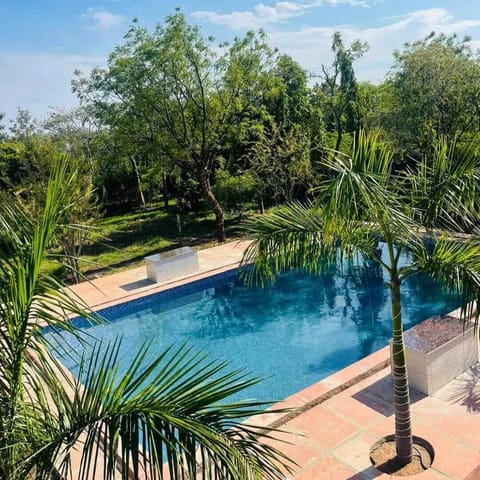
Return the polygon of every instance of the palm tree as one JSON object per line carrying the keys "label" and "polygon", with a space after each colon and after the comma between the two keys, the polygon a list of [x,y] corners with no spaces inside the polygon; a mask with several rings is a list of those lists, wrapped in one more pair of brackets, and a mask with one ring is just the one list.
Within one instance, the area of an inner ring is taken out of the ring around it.
{"label": "palm tree", "polygon": [[[213,360],[186,347],[168,350],[146,364],[147,345],[138,353],[123,376],[118,375],[119,340],[108,346],[96,345],[91,362],[83,357],[78,380],[66,372],[48,349],[40,325],[75,331],[66,318],[71,314],[93,317],[78,300],[68,295],[62,285],[44,269],[47,252],[71,205],[70,189],[74,187],[75,172],[69,172],[67,159],[60,159],[49,182],[42,215],[35,219],[16,204],[2,205],[0,219],[0,479],[105,478],[160,478],[183,479],[210,478],[214,479],[279,478],[286,459],[267,443],[271,431],[242,423],[244,419],[262,413],[263,404],[252,401],[227,403],[228,397],[257,382],[242,371],[229,371],[225,363]],[[73,455],[80,457],[76,465]]]}
{"label": "palm tree", "polygon": [[[401,286],[406,279],[420,273],[425,273],[441,281],[449,288],[460,294],[465,318],[472,313],[472,301],[480,298],[480,241],[475,235],[459,243],[454,233],[464,228],[472,229],[475,224],[476,198],[480,174],[478,157],[469,150],[460,155],[455,145],[449,148],[442,139],[434,146],[431,158],[422,160],[402,171],[395,171],[393,157],[388,147],[380,143],[377,136],[360,132],[353,146],[351,156],[336,152],[321,162],[328,175],[319,188],[317,200],[307,205],[293,203],[262,217],[258,217],[247,222],[245,226],[253,239],[243,258],[243,265],[254,265],[243,272],[249,282],[273,281],[279,272],[290,269],[301,269],[318,274],[324,266],[339,255],[341,259],[348,259],[355,255],[374,261],[386,270],[391,297],[392,321],[392,372],[394,387],[396,452],[399,461],[404,464],[412,462],[412,436],[409,392],[402,320]],[[410,260],[406,266],[401,263],[401,254],[407,254]],[[380,241],[384,242],[385,254],[378,247]]]}

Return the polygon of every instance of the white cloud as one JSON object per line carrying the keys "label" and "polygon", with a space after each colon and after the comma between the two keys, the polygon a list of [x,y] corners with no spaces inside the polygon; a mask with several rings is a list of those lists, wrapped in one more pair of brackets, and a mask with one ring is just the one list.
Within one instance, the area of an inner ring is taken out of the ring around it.
{"label": "white cloud", "polygon": [[94,66],[104,64],[105,58],[76,55],[43,53],[22,53],[0,50],[0,71],[8,72],[8,75],[0,75],[0,90],[1,94],[0,111],[6,114],[7,119],[13,119],[16,115],[17,107],[27,108],[35,118],[44,118],[49,106],[59,106],[72,107],[78,103],[76,97],[71,91],[70,83],[75,69],[88,73]]}
{"label": "white cloud", "polygon": [[334,6],[341,4],[348,4],[352,6],[360,6],[364,7],[368,6],[373,2],[365,0],[315,0],[317,1],[299,2],[283,1],[275,3],[273,6],[268,6],[262,3],[255,5],[252,10],[236,11],[229,13],[220,13],[212,11],[205,11],[201,10],[193,12],[192,16],[210,23],[219,25],[223,25],[233,29],[246,29],[264,28],[270,25],[281,23],[293,18],[305,15],[310,9],[327,5]]}
{"label": "white cloud", "polygon": [[[460,20],[456,19],[445,9],[435,8],[413,11],[404,16],[387,19],[391,22],[379,27],[363,28],[346,24],[329,27],[307,27],[285,31],[267,31],[272,45],[278,47],[280,51],[289,54],[305,68],[312,72],[319,72],[321,64],[329,64],[332,58],[331,45],[332,36],[335,31],[339,30],[346,45],[357,39],[368,42],[370,49],[356,65],[356,71],[358,79],[379,82],[383,80],[393,62],[392,54],[394,50],[403,48],[404,43],[414,41],[423,38],[432,32],[450,34],[457,33],[461,35],[477,33],[476,38],[480,37],[480,18],[476,19]],[[479,45],[477,41],[471,44],[475,47]]]}
{"label": "white cloud", "polygon": [[93,25],[89,27],[96,30],[101,30],[105,31],[110,29],[115,26],[123,24],[126,20],[125,16],[112,13],[102,9],[92,8],[88,8],[86,12],[83,16],[93,21]]}

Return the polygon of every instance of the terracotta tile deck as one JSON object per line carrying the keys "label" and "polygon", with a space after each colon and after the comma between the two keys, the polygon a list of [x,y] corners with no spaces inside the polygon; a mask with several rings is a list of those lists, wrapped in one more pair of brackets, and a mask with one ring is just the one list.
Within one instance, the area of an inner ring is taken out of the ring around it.
{"label": "terracotta tile deck", "polygon": [[[303,462],[297,462],[299,466],[292,478],[296,480],[332,479],[339,480],[363,480],[397,478],[381,473],[370,465],[369,450],[373,443],[382,436],[393,432],[392,386],[389,367],[382,369],[343,391],[334,395],[283,424],[280,428],[304,437],[318,446],[318,453],[313,459],[311,455]],[[433,395],[429,397],[412,390],[413,433],[426,439],[433,445],[436,454],[432,469],[414,477],[419,480],[441,479],[460,480],[480,480],[480,471],[473,472],[480,463],[480,369],[474,368],[461,377],[453,381]],[[285,447],[279,441],[277,445],[297,459],[302,457],[291,444]],[[323,382],[306,389],[319,389]],[[381,349],[385,356],[387,361],[388,350]],[[294,395],[301,399],[302,391]],[[296,447],[301,450],[301,444]]]}
{"label": "terracotta tile deck", "polygon": [[[388,363],[388,349],[384,348],[289,398],[277,406],[295,407],[297,411],[284,415],[263,415],[262,423],[279,427],[287,432],[280,436],[286,443],[277,442],[278,446],[299,464],[292,480],[380,480],[391,478],[370,466],[369,451],[372,444],[383,435],[393,433],[392,387]],[[434,446],[436,454],[432,469],[413,478],[420,480],[480,480],[480,366],[474,368],[429,397],[412,390],[413,433],[427,439]],[[242,240],[199,252],[200,272],[162,285],[147,281],[144,267],[104,277],[72,287],[72,291],[79,296],[92,308],[103,307],[166,289],[216,273],[237,267],[248,242]]]}

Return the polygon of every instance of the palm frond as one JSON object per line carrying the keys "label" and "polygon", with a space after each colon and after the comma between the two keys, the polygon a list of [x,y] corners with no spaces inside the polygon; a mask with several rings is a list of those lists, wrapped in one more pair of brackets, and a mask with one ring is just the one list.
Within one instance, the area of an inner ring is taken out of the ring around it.
{"label": "palm frond", "polygon": [[43,263],[47,255],[48,249],[71,203],[69,189],[76,173],[69,169],[68,157],[61,157],[56,163],[56,168],[48,184],[42,213],[33,217],[21,203],[5,203],[0,214],[0,347],[0,408],[3,421],[0,431],[0,448],[3,453],[0,457],[0,475],[11,479],[31,445],[28,439],[37,419],[35,408],[25,400],[28,390],[25,381],[29,375],[28,352],[36,348],[35,335],[42,321],[71,328],[65,320],[67,313],[84,313],[81,305],[71,300],[62,289],[58,282],[43,271]]}
{"label": "palm frond", "polygon": [[478,192],[480,177],[480,157],[472,144],[462,151],[455,142],[449,144],[445,138],[440,138],[433,144],[431,155],[420,160],[407,170],[406,179],[409,184],[410,196],[409,202],[415,210],[420,222],[427,228],[443,228],[456,231],[471,231],[477,226],[479,206],[478,201]]}
{"label": "palm frond", "polygon": [[388,147],[380,142],[377,136],[361,130],[356,137],[350,155],[335,152],[321,164],[327,169],[327,176],[317,191],[319,195],[318,202],[323,205],[323,222],[343,225],[344,236],[343,243],[347,245],[351,242],[349,232],[377,232],[377,237],[387,241],[394,239],[397,244],[407,246],[421,241],[419,234],[422,226],[412,213],[412,207],[405,202],[405,190],[407,185],[402,175],[398,175],[393,169],[393,153]]}
{"label": "palm frond", "polygon": [[311,274],[320,274],[333,265],[360,255],[363,259],[372,258],[381,263],[378,246],[381,235],[374,225],[343,218],[326,218],[323,209],[312,203],[305,205],[295,202],[269,213],[244,222],[243,226],[248,230],[252,240],[243,257],[241,275],[247,283],[261,286],[274,281],[279,273],[290,270],[301,270]]}
{"label": "palm frond", "polygon": [[120,343],[95,348],[91,359],[82,363],[79,377],[84,379],[84,385],[66,375],[62,382],[58,382],[59,367],[40,368],[42,385],[47,385],[48,394],[57,406],[57,412],[47,418],[40,450],[29,458],[29,464],[47,476],[55,468],[67,476],[71,465],[71,454],[79,448],[82,456],[79,478],[96,478],[100,471],[108,479],[117,471],[133,471],[135,479],[143,472],[150,478],[160,478],[167,471],[172,479],[218,478],[242,480],[252,478],[278,479],[289,468],[286,457],[267,443],[273,432],[242,421],[264,413],[265,403],[256,401],[228,402],[228,398],[259,382],[240,370],[227,371],[228,363],[209,360],[209,356],[194,352],[185,346],[176,351],[169,349],[147,364],[149,350],[147,346],[137,354],[124,375],[118,376],[118,359]]}
{"label": "palm frond", "polygon": [[336,249],[334,236],[330,235],[325,227],[320,210],[312,204],[303,205],[297,201],[269,213],[244,222],[243,226],[253,238],[242,259],[242,275],[248,283],[261,285],[274,281],[277,274],[283,271],[291,269],[302,269],[315,274],[321,266],[320,259],[327,259],[333,255]]}
{"label": "palm frond", "polygon": [[393,161],[393,154],[386,146],[380,143],[377,136],[361,131],[356,137],[349,155],[339,152],[334,152],[321,163],[327,170],[327,177],[316,191],[319,195],[319,200],[324,206],[326,215],[378,223],[378,216],[387,208],[395,204],[397,186],[391,181]]}

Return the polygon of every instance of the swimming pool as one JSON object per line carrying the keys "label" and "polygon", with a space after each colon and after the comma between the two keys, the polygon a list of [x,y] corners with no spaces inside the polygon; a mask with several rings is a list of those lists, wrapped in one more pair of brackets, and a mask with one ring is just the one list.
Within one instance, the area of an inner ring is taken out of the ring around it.
{"label": "swimming pool", "polygon": [[[254,288],[240,284],[237,271],[230,271],[170,290],[145,297],[100,311],[108,323],[92,326],[83,318],[72,320],[85,334],[105,342],[112,341],[119,336],[123,338],[119,359],[131,359],[145,341],[152,341],[151,358],[175,342],[179,347],[186,339],[196,349],[211,353],[214,358],[230,361],[232,368],[242,368],[266,379],[240,396],[269,401],[280,400],[318,381],[386,345],[391,336],[390,298],[384,271],[374,264],[367,269],[356,262],[340,269],[334,266],[318,277],[292,272],[282,274],[274,284],[265,288]],[[459,302],[455,297],[446,293],[439,285],[425,277],[417,276],[408,280],[402,287],[405,328],[409,328],[432,315],[445,313],[455,308]],[[82,344],[70,334],[64,332],[57,334],[49,330],[44,333],[52,343],[68,345],[67,351],[81,352],[85,348],[87,357],[91,347]],[[56,352],[57,357],[74,373],[78,375],[78,365],[71,355]]]}

